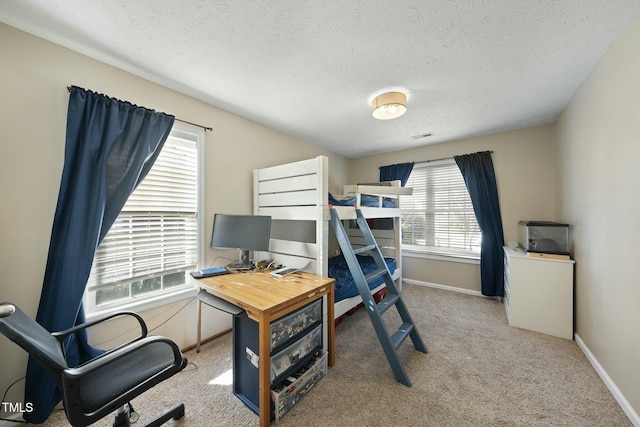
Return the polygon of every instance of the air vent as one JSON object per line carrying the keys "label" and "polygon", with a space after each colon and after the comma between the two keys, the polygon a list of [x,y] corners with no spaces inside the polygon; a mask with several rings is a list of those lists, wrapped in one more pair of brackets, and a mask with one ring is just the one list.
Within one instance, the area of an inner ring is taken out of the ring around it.
{"label": "air vent", "polygon": [[431,132],[427,133],[421,134],[411,136],[412,139],[416,140],[424,138],[433,136],[434,134]]}

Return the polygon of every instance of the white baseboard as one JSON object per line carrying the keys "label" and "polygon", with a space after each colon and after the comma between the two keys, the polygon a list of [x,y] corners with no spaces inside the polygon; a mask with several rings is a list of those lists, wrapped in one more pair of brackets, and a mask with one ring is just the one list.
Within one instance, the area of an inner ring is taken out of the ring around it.
{"label": "white baseboard", "polygon": [[583,352],[593,367],[618,403],[631,422],[636,427],[640,427],[640,417],[631,406],[624,396],[613,381],[606,372],[602,366],[581,339],[578,334],[575,334],[575,341],[579,347]]}
{"label": "white baseboard", "polygon": [[416,285],[434,288],[444,290],[472,295],[477,296],[483,296],[480,291],[476,291],[452,286],[444,285],[428,282],[421,281],[410,279],[403,278],[403,283],[415,284]]}

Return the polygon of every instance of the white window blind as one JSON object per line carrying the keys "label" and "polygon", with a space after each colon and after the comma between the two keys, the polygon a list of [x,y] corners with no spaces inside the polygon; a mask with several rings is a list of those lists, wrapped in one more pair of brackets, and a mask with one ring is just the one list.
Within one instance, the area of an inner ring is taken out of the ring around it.
{"label": "white window blind", "polygon": [[444,254],[480,254],[481,235],[466,186],[458,167],[453,159],[416,164],[413,169],[406,185],[413,188],[413,195],[401,197],[403,245],[409,248]]}
{"label": "white window blind", "polygon": [[155,163],[143,181],[130,196],[118,217],[96,252],[87,290],[89,295],[88,302],[89,308],[130,301],[135,298],[143,298],[187,286],[186,272],[196,268],[198,257],[198,135],[178,130],[174,127]]}

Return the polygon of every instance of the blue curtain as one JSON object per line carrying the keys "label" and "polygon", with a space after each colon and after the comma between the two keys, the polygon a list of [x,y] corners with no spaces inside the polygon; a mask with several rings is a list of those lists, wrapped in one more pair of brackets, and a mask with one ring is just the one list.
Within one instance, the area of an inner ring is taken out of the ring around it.
{"label": "blue curtain", "polygon": [[[400,180],[402,188],[405,186],[413,168],[415,162],[409,162],[407,163],[395,164],[379,167],[379,182]],[[394,218],[378,218],[368,220],[370,228],[384,230],[394,230]]]}
{"label": "blue curtain", "polygon": [[379,176],[379,182],[387,181],[400,180],[401,182],[401,186],[405,186],[408,179],[414,166],[414,162],[407,162],[409,163],[396,164],[384,166],[380,167]]}
{"label": "blue curtain", "polygon": [[[172,128],[174,117],[88,91],[74,86],[70,88],[67,120],[65,158],[42,290],[36,320],[49,331],[63,330],[85,321],[82,299],[93,261],[96,249],[115,220],[132,191],[145,177],[161,150]],[[44,422],[61,398],[55,384],[38,363],[29,358],[25,388],[25,401],[33,404],[34,411],[25,413],[24,418],[29,422],[38,424]],[[70,366],[75,366],[102,352],[88,345],[86,333],[71,338],[64,344]]]}
{"label": "blue curtain", "polygon": [[482,234],[480,270],[481,268],[481,282],[482,294],[486,296],[504,296],[504,270],[503,253],[504,237],[495,174],[490,151],[458,156],[453,156],[463,176],[472,201],[474,212]]}

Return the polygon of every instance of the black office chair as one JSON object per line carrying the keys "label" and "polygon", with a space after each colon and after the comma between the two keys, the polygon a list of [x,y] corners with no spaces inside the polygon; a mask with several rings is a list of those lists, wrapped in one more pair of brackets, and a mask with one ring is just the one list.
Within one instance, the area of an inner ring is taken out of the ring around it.
{"label": "black office chair", "polygon": [[[44,367],[61,391],[67,419],[74,426],[85,426],[93,423],[111,413],[116,412],[114,426],[129,426],[130,418],[133,422],[136,415],[130,405],[131,400],[152,387],[182,370],[188,362],[175,343],[163,337],[147,337],[147,328],[143,319],[137,314],[130,312],[120,312],[59,332],[50,333],[13,304],[0,302],[0,332],[27,352]],[[126,343],[112,349],[77,367],[69,367],[65,359],[62,344],[66,337],[81,330],[119,316],[132,316],[138,320],[141,328],[140,336]],[[184,404],[180,404],[149,423],[148,426],[159,426],[172,418],[176,420],[184,416]]]}

